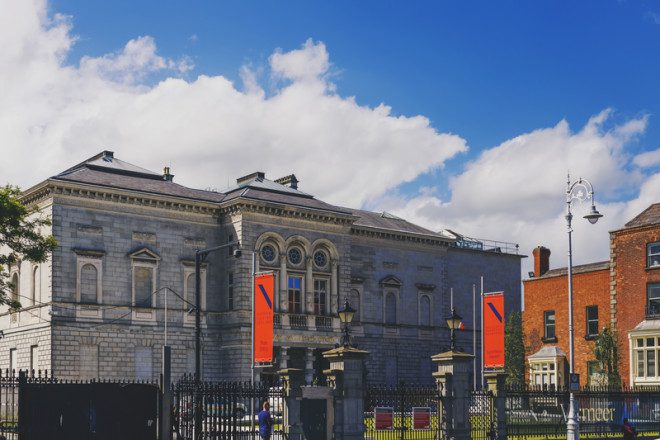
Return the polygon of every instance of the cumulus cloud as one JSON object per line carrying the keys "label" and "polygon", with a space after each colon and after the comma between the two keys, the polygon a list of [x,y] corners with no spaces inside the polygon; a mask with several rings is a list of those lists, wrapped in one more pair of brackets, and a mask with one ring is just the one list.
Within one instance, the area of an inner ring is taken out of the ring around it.
{"label": "cumulus cloud", "polygon": [[653,167],[660,166],[660,149],[655,149],[655,150],[643,153],[640,154],[634,157],[633,163],[637,166],[643,168],[649,168]]}
{"label": "cumulus cloud", "polygon": [[[535,246],[544,245],[552,250],[551,266],[556,267],[566,266],[567,242],[565,215],[565,193],[568,170],[573,181],[580,177],[586,178],[594,185],[597,208],[605,215],[595,226],[580,218],[590,209],[588,204],[574,203],[574,259],[577,264],[608,259],[609,243],[608,231],[620,228],[651,204],[660,202],[660,173],[644,174],[630,165],[631,160],[639,165],[653,163],[658,151],[646,153],[631,159],[626,153],[626,148],[645,131],[648,122],[646,116],[629,120],[608,129],[604,128],[613,117],[610,109],[593,116],[580,130],[573,132],[566,121],[561,121],[554,126],[523,134],[484,151],[473,161],[466,165],[464,171],[450,179],[450,198],[442,200],[427,188],[411,199],[394,194],[381,197],[378,205],[436,230],[448,228],[472,237],[508,241],[520,244],[521,253],[529,255]],[[531,258],[524,263],[525,272],[532,264]],[[621,197],[629,193],[636,194],[631,197]]]}
{"label": "cumulus cloud", "polygon": [[[0,98],[5,109],[13,109],[0,115],[0,135],[6,159],[0,165],[0,175],[7,181],[28,186],[104,149],[113,149],[118,157],[154,170],[171,164],[178,182],[195,187],[224,189],[239,176],[260,169],[273,178],[296,172],[304,190],[332,202],[356,206],[390,188],[443,165],[445,161],[468,148],[460,136],[437,132],[425,116],[394,116],[388,106],[367,107],[337,93],[329,77],[331,65],[325,44],[308,39],[300,48],[289,51],[275,50],[265,69],[241,68],[242,87],[221,76],[200,75],[193,79],[180,77],[193,67],[186,57],[174,60],[159,56],[155,40],[148,36],[135,37],[117,52],[95,57],[84,57],[75,65],[66,58],[75,41],[70,19],[59,16],[48,17],[44,0],[15,0],[15,17],[3,19],[10,28],[0,27],[0,37],[12,50],[0,52]],[[258,80],[276,79],[276,88],[265,93]]]}

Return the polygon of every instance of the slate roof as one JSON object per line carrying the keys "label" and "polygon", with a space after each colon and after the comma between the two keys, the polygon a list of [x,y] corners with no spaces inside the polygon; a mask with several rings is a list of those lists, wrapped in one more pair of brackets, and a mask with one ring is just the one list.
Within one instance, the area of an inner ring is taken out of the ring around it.
{"label": "slate roof", "polygon": [[634,228],[638,227],[654,225],[660,223],[660,203],[655,203],[649,207],[630,221],[626,223],[624,229]]}
{"label": "slate roof", "polygon": [[[581,265],[577,265],[573,266],[573,274],[585,273],[590,272],[609,269],[610,261],[604,261],[598,262]],[[541,276],[537,278],[530,278],[531,281],[537,279],[560,276],[566,276],[568,271],[566,267],[549,270]]]}
{"label": "slate roof", "polygon": [[566,357],[566,353],[560,348],[556,346],[544,346],[537,352],[529,356],[528,359],[543,358]]}
{"label": "slate roof", "polygon": [[354,209],[333,205],[319,200],[304,192],[265,178],[265,174],[260,172],[238,179],[237,185],[222,192],[207,191],[185,187],[167,179],[162,175],[126,162],[114,157],[114,152],[104,151],[50,178],[53,180],[74,182],[104,187],[130,190],[159,195],[180,197],[193,200],[217,203],[226,203],[239,199],[245,199],[300,207],[325,211],[337,214],[356,217],[354,226],[390,231],[423,235],[446,240],[455,240],[450,234],[437,233],[385,212],[381,213]]}

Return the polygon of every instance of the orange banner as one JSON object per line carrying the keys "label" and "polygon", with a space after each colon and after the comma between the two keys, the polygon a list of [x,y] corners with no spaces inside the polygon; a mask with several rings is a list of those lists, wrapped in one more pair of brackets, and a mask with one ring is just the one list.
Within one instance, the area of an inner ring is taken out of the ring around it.
{"label": "orange banner", "polygon": [[505,331],[504,296],[503,292],[498,292],[492,294],[484,295],[483,313],[484,351],[484,368],[489,369],[496,369],[503,368],[505,361],[504,347]]}
{"label": "orange banner", "polygon": [[255,286],[254,297],[254,363],[273,363],[273,357],[274,297],[274,274],[255,275],[254,286]]}

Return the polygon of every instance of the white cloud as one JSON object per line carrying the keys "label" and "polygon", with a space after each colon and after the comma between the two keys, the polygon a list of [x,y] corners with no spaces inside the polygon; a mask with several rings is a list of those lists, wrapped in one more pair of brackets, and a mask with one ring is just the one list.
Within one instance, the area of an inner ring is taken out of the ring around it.
{"label": "white cloud", "polygon": [[[603,127],[611,118],[611,110],[606,110],[591,118],[581,130],[573,132],[565,120],[552,127],[526,133],[485,151],[475,160],[467,164],[464,171],[450,180],[451,198],[443,201],[427,189],[409,200],[396,195],[385,196],[377,202],[380,206],[435,230],[448,228],[472,237],[508,241],[520,244],[520,252],[531,256],[531,249],[540,244],[552,250],[551,266],[556,267],[566,266],[567,238],[565,219],[566,170],[571,170],[572,180],[583,176],[594,185],[597,207],[605,216],[594,226],[581,218],[589,209],[588,204],[574,206],[574,260],[577,264],[607,259],[609,254],[609,231],[619,228],[651,204],[660,201],[660,173],[643,174],[637,170],[628,171],[630,159],[625,153],[626,147],[646,130],[647,117],[629,120],[608,130]],[[614,202],[606,200],[619,200],[619,195],[639,189],[639,194],[630,200]],[[523,265],[525,274],[533,263],[530,257]],[[648,163],[655,157],[649,156],[641,162]]]}
{"label": "white cloud", "polygon": [[633,163],[637,166],[643,168],[648,168],[658,166],[660,165],[660,149],[654,149],[656,150],[649,151],[638,155],[634,157]]}
{"label": "white cloud", "polygon": [[[223,76],[200,76],[190,81],[177,76],[191,68],[185,57],[179,62],[159,56],[155,41],[149,36],[136,37],[117,52],[98,57],[83,57],[78,66],[64,61],[74,42],[70,19],[46,17],[46,2],[14,0],[16,13],[10,29],[0,29],[0,39],[11,42],[12,53],[0,52],[0,97],[4,107],[14,111],[0,114],[0,139],[4,149],[0,173],[6,181],[28,186],[106,148],[113,149],[118,157],[154,170],[171,163],[177,181],[190,186],[224,188],[241,175],[260,169],[273,178],[295,172],[305,190],[331,202],[357,206],[383,191],[443,165],[444,161],[468,148],[461,137],[437,132],[424,116],[393,116],[385,104],[374,108],[358,105],[353,98],[338,95],[328,77],[331,65],[325,44],[308,40],[300,48],[287,52],[278,49],[270,58],[270,65],[265,72],[244,67],[241,71],[242,89]],[[260,88],[259,77],[286,80],[267,94]],[[156,75],[164,79],[152,86],[145,81]]]}

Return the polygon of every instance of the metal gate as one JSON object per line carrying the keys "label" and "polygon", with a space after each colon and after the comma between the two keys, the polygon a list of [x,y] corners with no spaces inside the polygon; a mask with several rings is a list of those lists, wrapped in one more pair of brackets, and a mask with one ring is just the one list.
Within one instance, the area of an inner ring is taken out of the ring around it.
{"label": "metal gate", "polygon": [[487,390],[476,390],[471,392],[470,397],[470,404],[468,409],[471,435],[471,440],[492,440],[496,439],[497,420],[495,408],[495,398],[492,392]]}
{"label": "metal gate", "polygon": [[[202,416],[202,438],[242,440],[259,440],[259,428],[256,417],[265,401],[269,402],[271,415],[274,425],[272,440],[286,439],[283,429],[284,397],[281,387],[261,383],[252,384],[248,382],[196,382],[191,376],[187,376],[172,386],[172,418],[173,430],[178,439],[187,440],[193,439],[195,419],[194,415],[195,399],[199,397]],[[255,415],[251,416],[253,410]]]}
{"label": "metal gate", "polygon": [[367,388],[364,405],[365,439],[374,440],[431,440],[442,438],[443,417],[439,412],[441,397],[436,386],[428,387],[401,383],[397,386],[371,386]]}

